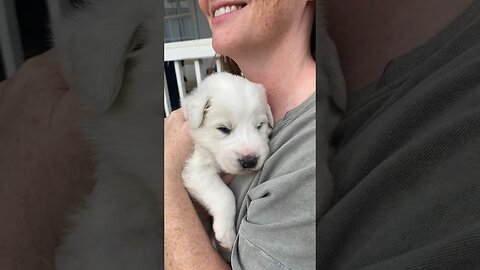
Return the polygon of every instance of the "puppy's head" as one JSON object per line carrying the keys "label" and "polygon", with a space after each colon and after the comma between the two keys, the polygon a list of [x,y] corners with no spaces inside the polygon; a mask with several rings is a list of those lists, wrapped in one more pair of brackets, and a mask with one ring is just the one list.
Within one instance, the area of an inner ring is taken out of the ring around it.
{"label": "puppy's head", "polygon": [[251,82],[244,78],[226,73],[218,73],[206,78],[199,86],[194,93],[181,102],[184,109],[186,118],[189,122],[192,136],[195,144],[206,149],[212,154],[222,171],[233,174],[243,174],[260,169],[269,153],[268,143],[273,121],[272,113],[266,99],[265,91],[262,85]]}

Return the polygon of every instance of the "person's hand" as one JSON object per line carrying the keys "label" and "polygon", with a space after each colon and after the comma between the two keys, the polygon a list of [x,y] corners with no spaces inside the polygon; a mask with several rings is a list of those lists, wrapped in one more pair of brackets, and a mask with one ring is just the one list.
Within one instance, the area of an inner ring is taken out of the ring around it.
{"label": "person's hand", "polygon": [[183,109],[178,109],[170,114],[164,121],[164,160],[165,172],[168,173],[181,174],[186,161],[191,155],[193,151],[193,144],[189,132],[188,124],[184,116]]}
{"label": "person's hand", "polygon": [[3,260],[0,264],[8,268],[15,265],[17,269],[53,269],[54,250],[61,232],[65,224],[66,217],[73,205],[81,199],[91,187],[93,167],[77,126],[78,111],[75,106],[75,99],[61,76],[58,61],[54,52],[50,51],[42,55],[33,58],[24,63],[15,76],[0,84],[0,219],[9,222],[0,222],[0,256]]}

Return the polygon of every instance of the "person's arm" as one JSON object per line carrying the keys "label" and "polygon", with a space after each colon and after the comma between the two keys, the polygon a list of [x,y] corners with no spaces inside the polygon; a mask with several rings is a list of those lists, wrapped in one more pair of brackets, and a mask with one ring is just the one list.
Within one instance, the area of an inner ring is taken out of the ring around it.
{"label": "person's arm", "polygon": [[165,269],[230,269],[230,267],[214,249],[211,243],[189,196],[183,184],[181,173],[185,162],[192,151],[192,143],[189,136],[187,125],[183,116],[183,112],[179,110],[172,113],[165,121],[164,142],[165,148],[164,159],[164,223]]}

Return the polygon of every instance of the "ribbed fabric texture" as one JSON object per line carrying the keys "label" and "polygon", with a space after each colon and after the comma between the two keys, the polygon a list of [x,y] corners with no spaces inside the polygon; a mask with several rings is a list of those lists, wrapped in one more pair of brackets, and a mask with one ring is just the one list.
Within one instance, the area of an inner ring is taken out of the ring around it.
{"label": "ribbed fabric texture", "polygon": [[[391,62],[380,79],[349,102],[350,106],[335,132],[333,141],[337,150],[331,161],[330,167],[334,177],[334,190],[331,208],[317,222],[317,267],[321,269],[480,269],[480,0],[475,2],[449,26],[424,45]],[[317,184],[317,195],[322,187]]]}

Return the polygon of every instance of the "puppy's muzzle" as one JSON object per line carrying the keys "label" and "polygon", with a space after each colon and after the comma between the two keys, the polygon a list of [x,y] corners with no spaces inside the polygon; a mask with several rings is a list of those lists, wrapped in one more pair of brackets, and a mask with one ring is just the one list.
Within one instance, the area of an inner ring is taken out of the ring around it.
{"label": "puppy's muzzle", "polygon": [[258,157],[257,156],[253,156],[247,155],[249,156],[245,156],[238,160],[242,168],[247,169],[251,169],[256,167],[258,161]]}

